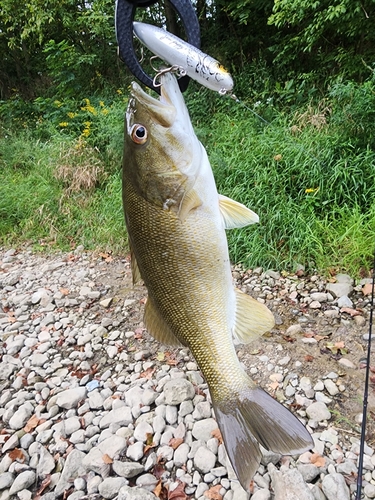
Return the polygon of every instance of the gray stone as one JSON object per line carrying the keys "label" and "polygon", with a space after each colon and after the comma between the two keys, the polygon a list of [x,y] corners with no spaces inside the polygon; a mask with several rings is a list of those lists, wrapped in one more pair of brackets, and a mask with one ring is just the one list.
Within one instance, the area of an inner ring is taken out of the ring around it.
{"label": "gray stone", "polygon": [[353,289],[352,285],[349,283],[342,283],[336,282],[338,283],[328,283],[326,286],[326,290],[331,293],[334,297],[339,298],[343,296],[348,296],[352,293]]}
{"label": "gray stone", "polygon": [[168,405],[166,408],[166,413],[165,418],[168,423],[172,425],[176,423],[178,418],[177,407],[175,406]]}
{"label": "gray stone", "polygon": [[211,417],[211,406],[209,402],[207,401],[203,401],[196,404],[193,414],[193,418],[197,420],[209,418]]}
{"label": "gray stone", "polygon": [[339,273],[334,277],[336,277],[336,281],[339,283],[344,283],[353,284],[353,280],[349,275],[341,273]]}
{"label": "gray stone", "polygon": [[328,409],[325,403],[321,402],[315,402],[317,403],[313,403],[306,408],[306,412],[310,419],[314,421],[319,422],[323,420],[327,420],[331,418],[331,414]]}
{"label": "gray stone", "polygon": [[15,448],[19,445],[19,438],[17,434],[18,433],[14,433],[5,443],[2,448],[2,452],[4,453]]}
{"label": "gray stone", "polygon": [[280,460],[281,458],[281,454],[273,452],[274,451],[268,450],[267,450],[261,446],[260,445],[261,454],[262,452],[261,461],[262,465],[266,466],[271,463],[273,464],[277,464]]}
{"label": "gray stone", "polygon": [[193,404],[191,400],[186,400],[188,401],[183,401],[180,406],[179,413],[180,416],[183,417],[193,412],[194,408]]}
{"label": "gray stone", "polygon": [[346,295],[344,295],[337,299],[337,305],[339,308],[343,308],[346,307],[351,308],[353,307],[353,303],[350,298]]}
{"label": "gray stone", "polygon": [[113,298],[111,297],[104,299],[98,303],[104,308],[108,308],[111,304],[113,300]]}
{"label": "gray stone", "polygon": [[60,407],[67,409],[71,409],[76,407],[81,400],[85,398],[86,394],[86,387],[77,387],[72,389],[68,389],[57,394],[56,400],[56,404]]}
{"label": "gray stone", "polygon": [[[66,499],[69,500],[82,500],[82,499],[85,495],[85,491],[81,490],[77,491],[75,491]],[[44,496],[43,498],[40,500],[44,500]]]}
{"label": "gray stone", "polygon": [[82,452],[74,448],[68,455],[62,472],[59,480],[56,486],[55,491],[56,497],[63,495],[64,491],[70,488],[71,484],[71,479],[75,479],[77,477],[82,476],[87,472],[83,465],[83,461],[86,455]]}
{"label": "gray stone", "polygon": [[126,452],[126,456],[131,459],[131,460],[136,461],[140,460],[143,456],[143,444],[141,441],[137,441],[137,442],[129,446]]}
{"label": "gray stone", "polygon": [[150,389],[145,389],[141,397],[142,404],[145,406],[149,406],[155,402],[155,401],[159,395],[160,394]]}
{"label": "gray stone", "polygon": [[102,429],[108,428],[111,424],[116,424],[122,427],[126,427],[133,422],[133,417],[131,412],[131,408],[127,406],[123,406],[110,411],[100,420],[99,426]]}
{"label": "gray stone", "polygon": [[18,370],[17,369],[17,365],[16,364],[0,363],[0,380],[9,380],[14,371]]}
{"label": "gray stone", "polygon": [[123,486],[127,486],[128,482],[125,478],[121,477],[109,477],[104,479],[102,483],[100,484],[98,489],[100,494],[103,498],[108,499],[112,499],[116,497],[119,491]]}
{"label": "gray stone", "polygon": [[369,483],[370,484],[365,485],[364,490],[365,495],[369,498],[371,499],[375,498],[375,487],[374,485]]}
{"label": "gray stone", "polygon": [[346,368],[354,369],[355,368],[355,364],[353,362],[346,358],[341,358],[338,362],[340,365],[345,367]]}
{"label": "gray stone", "polygon": [[49,452],[44,446],[40,446],[40,451],[39,458],[36,471],[38,478],[42,478],[42,479],[49,474],[50,474],[55,467],[55,461],[53,457]]}
{"label": "gray stone", "polygon": [[10,419],[9,422],[9,427],[14,430],[18,430],[24,427],[27,422],[31,416],[33,412],[33,408],[31,404],[30,403],[26,403],[19,408]]}
{"label": "gray stone", "polygon": [[314,309],[320,309],[322,307],[320,302],[318,301],[313,301],[309,304],[309,308]]}
{"label": "gray stone", "polygon": [[294,335],[302,332],[302,327],[300,323],[289,326],[285,333],[286,335],[291,336],[289,335]]}
{"label": "gray stone", "polygon": [[194,465],[197,470],[202,473],[205,474],[211,471],[211,469],[215,466],[216,460],[216,455],[209,450],[209,449],[204,446],[200,446],[197,450],[194,456]]}
{"label": "gray stone", "polygon": [[157,498],[154,494],[143,488],[135,486],[134,487],[124,486],[118,492],[118,500],[157,500]]}
{"label": "gray stone", "polygon": [[138,386],[135,386],[128,390],[125,395],[127,407],[128,406],[131,408],[139,407],[143,404],[142,401],[143,392],[144,392],[142,388]]}
{"label": "gray stone", "polygon": [[196,489],[195,496],[195,498],[199,498],[203,496],[205,491],[206,491],[210,488],[209,487],[206,483],[202,482],[200,483],[199,483]]}
{"label": "gray stone", "polygon": [[195,395],[194,387],[188,380],[181,378],[177,378],[167,382],[164,386],[164,390],[165,400],[167,405],[178,405],[184,401],[193,399]]}
{"label": "gray stone", "polygon": [[324,382],[325,387],[328,392],[331,396],[334,396],[338,394],[339,392],[339,390],[337,386],[333,380],[329,379],[325,379]]}
{"label": "gray stone", "polygon": [[52,301],[52,295],[48,290],[44,288],[40,288],[40,289],[33,293],[31,297],[31,301],[33,305],[39,304],[40,302],[40,306],[44,308],[45,307]]}
{"label": "gray stone", "polygon": [[270,500],[271,496],[271,494],[269,490],[267,489],[259,489],[251,496],[251,500]]}
{"label": "gray stone", "polygon": [[125,452],[127,446],[126,439],[117,435],[113,435],[100,442],[97,447],[102,453],[108,455],[112,459],[116,459],[120,456]]}
{"label": "gray stone", "polygon": [[183,443],[175,450],[173,460],[174,458],[174,462],[177,467],[181,467],[186,464],[186,463],[188,459],[188,455],[190,450],[190,447],[187,443]]}
{"label": "gray stone", "polygon": [[336,472],[344,475],[348,475],[348,476],[357,474],[358,469],[353,461],[349,460],[347,460],[343,462],[338,464],[336,468]]}
{"label": "gray stone", "polygon": [[149,434],[153,434],[153,429],[150,424],[144,421],[142,421],[135,427],[134,434],[134,438],[138,441],[146,442]]}
{"label": "gray stone", "polygon": [[313,495],[315,500],[327,500],[326,497],[319,486],[320,485],[315,484],[311,487],[311,491]]}
{"label": "gray stone", "polygon": [[117,460],[115,460],[112,465],[113,471],[118,475],[125,478],[131,478],[140,474],[144,471],[144,466],[136,462],[124,462]]}
{"label": "gray stone", "polygon": [[[103,404],[105,399],[100,393],[98,389],[94,389],[89,392],[88,399],[89,405],[91,409],[98,409],[103,408]],[[88,389],[90,390],[90,385]]]}
{"label": "gray stone", "polygon": [[327,500],[350,500],[350,496],[349,489],[346,484],[343,475],[336,473],[332,473],[334,474],[329,474],[324,477],[322,483],[322,488],[323,492],[327,498]]}
{"label": "gray stone", "polygon": [[161,434],[164,430],[166,426],[166,425],[165,421],[163,417],[159,415],[156,415],[153,420],[153,428],[155,433],[157,432]]}
{"label": "gray stone", "polygon": [[158,480],[154,475],[150,473],[146,473],[137,478],[136,483],[136,485],[145,489],[152,492],[155,488],[158,482]]}
{"label": "gray stone", "polygon": [[291,469],[284,471],[278,471],[274,465],[270,464],[268,467],[272,482],[272,486],[275,497],[279,500],[314,500],[314,497],[310,489],[304,480],[300,472],[296,469]]}
{"label": "gray stone", "polygon": [[333,429],[327,428],[329,429],[325,429],[321,434],[320,439],[322,441],[328,442],[334,445],[336,445],[338,442],[338,437],[337,432]]}
{"label": "gray stone", "polygon": [[9,495],[14,495],[21,491],[30,487],[35,484],[36,480],[36,475],[34,471],[27,470],[20,473],[15,479],[9,491]]}
{"label": "gray stone", "polygon": [[64,428],[66,436],[69,436],[81,428],[80,418],[76,417],[69,417],[71,418],[67,418],[64,422]]}
{"label": "gray stone", "polygon": [[200,420],[195,422],[193,426],[192,433],[196,440],[200,440],[206,442],[213,437],[212,432],[217,429],[218,429],[218,425],[215,419],[211,418]]}
{"label": "gray stone", "polygon": [[314,292],[313,294],[312,292],[310,296],[313,301],[324,302],[325,302],[328,300],[328,296],[326,293],[318,292]]}
{"label": "gray stone", "polygon": [[104,478],[108,477],[110,473],[110,465],[102,459],[104,454],[98,447],[93,447],[89,452],[82,460],[82,464],[85,470],[92,471],[100,475]]}
{"label": "gray stone", "polygon": [[14,476],[12,473],[8,472],[3,472],[5,473],[0,474],[0,490],[3,490],[7,488],[10,488],[14,481]]}
{"label": "gray stone", "polygon": [[165,445],[164,446],[160,446],[157,451],[157,455],[159,459],[159,460],[164,459],[166,461],[172,460],[174,452],[173,448],[171,446]]}
{"label": "gray stone", "polygon": [[299,464],[297,468],[298,470],[301,474],[304,480],[308,483],[312,482],[319,474],[320,472],[319,468],[317,467],[313,464]]}

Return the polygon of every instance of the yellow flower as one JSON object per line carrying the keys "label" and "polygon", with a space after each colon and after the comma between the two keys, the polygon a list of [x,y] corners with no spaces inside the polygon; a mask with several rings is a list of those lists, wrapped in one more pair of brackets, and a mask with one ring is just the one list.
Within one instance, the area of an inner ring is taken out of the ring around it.
{"label": "yellow flower", "polygon": [[122,90],[121,89],[117,89],[116,91],[120,96],[122,94]]}
{"label": "yellow flower", "polygon": [[315,188],[309,188],[305,189],[305,193],[307,194],[311,193],[315,193],[315,192],[319,191],[319,187]]}
{"label": "yellow flower", "polygon": [[90,134],[90,130],[89,128],[85,128],[82,133],[81,135],[84,137],[88,137]]}
{"label": "yellow flower", "polygon": [[73,119],[76,115],[76,113],[72,112],[68,112],[67,115],[69,118]]}
{"label": "yellow flower", "polygon": [[89,128],[91,126],[92,122],[88,121],[85,121],[84,124],[86,128]]}
{"label": "yellow flower", "polygon": [[61,127],[66,127],[70,124],[67,122],[60,122],[59,125]]}
{"label": "yellow flower", "polygon": [[103,101],[99,101],[99,105],[102,107],[106,106],[105,105]]}
{"label": "yellow flower", "polygon": [[102,110],[102,114],[107,115],[109,112],[110,111],[106,108],[105,108],[103,109]]}

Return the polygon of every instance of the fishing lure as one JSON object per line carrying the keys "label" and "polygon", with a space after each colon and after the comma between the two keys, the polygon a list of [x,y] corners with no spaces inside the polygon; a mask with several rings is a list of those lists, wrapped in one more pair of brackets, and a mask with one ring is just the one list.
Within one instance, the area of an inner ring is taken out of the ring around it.
{"label": "fishing lure", "polygon": [[215,59],[193,46],[161,28],[151,25],[139,22],[133,22],[133,29],[136,36],[149,50],[166,62],[179,69],[181,74],[185,74],[198,82],[204,86],[221,94],[225,94],[229,92],[233,89],[233,79],[227,70]]}

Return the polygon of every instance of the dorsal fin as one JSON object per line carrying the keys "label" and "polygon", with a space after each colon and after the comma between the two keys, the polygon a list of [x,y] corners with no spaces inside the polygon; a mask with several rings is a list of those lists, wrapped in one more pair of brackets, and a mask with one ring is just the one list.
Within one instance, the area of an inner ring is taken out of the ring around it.
{"label": "dorsal fin", "polygon": [[235,289],[236,295],[235,326],[234,324],[233,334],[238,341],[245,344],[249,343],[262,335],[266,332],[272,329],[275,323],[274,317],[271,311],[263,304],[237,289]]}
{"label": "dorsal fin", "polygon": [[223,195],[219,195],[219,205],[222,217],[223,217],[226,230],[227,229],[240,228],[252,224],[259,222],[259,218],[257,214],[242,204],[231,199]]}
{"label": "dorsal fin", "polygon": [[151,336],[152,336],[161,343],[172,346],[182,346],[181,342],[177,339],[173,333],[170,328],[162,317],[160,313],[149,297],[146,302],[144,316],[144,322],[147,329]]}

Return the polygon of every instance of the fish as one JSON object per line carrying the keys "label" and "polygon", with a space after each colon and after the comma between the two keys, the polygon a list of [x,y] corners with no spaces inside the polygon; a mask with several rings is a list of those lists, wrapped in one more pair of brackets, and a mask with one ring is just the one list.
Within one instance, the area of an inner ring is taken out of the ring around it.
{"label": "fish", "polygon": [[283,454],[296,455],[314,447],[312,438],[299,419],[256,384],[248,375],[238,360],[232,338],[247,344],[274,327],[273,313],[263,304],[233,286],[226,230],[258,222],[258,215],[243,205],[218,193],[206,150],[195,135],[189,114],[175,76],[171,72],[161,75],[161,94],[159,100],[148,94],[135,82],[131,84],[131,93],[126,114],[123,168],[123,206],[130,250],[133,283],[143,280],[148,292],[144,315],[144,324],[151,336],[165,345],[189,347],[208,385],[215,415],[230,462],[243,488],[247,490],[261,460],[260,444],[266,449]]}
{"label": "fish", "polygon": [[221,94],[230,93],[234,85],[233,80],[230,74],[217,60],[176,36],[159,27],[136,21],[133,21],[133,30],[138,39],[150,50],[159,57],[173,66],[179,67],[182,71],[183,75],[187,75],[204,86]]}

